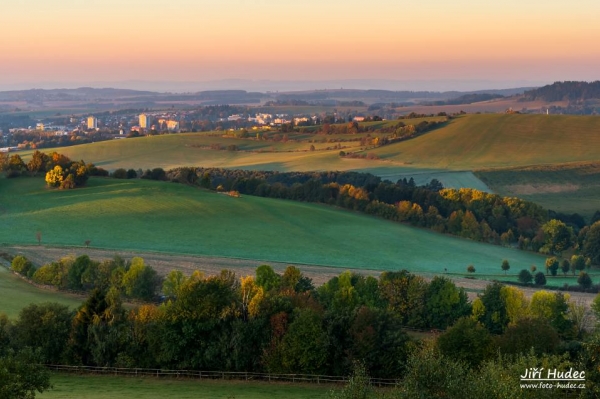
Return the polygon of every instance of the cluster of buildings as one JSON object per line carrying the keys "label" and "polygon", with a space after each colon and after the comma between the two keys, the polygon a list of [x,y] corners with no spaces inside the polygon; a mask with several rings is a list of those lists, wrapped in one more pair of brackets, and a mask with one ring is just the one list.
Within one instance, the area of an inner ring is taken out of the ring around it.
{"label": "cluster of buildings", "polygon": [[[172,119],[164,115],[157,115],[159,116],[143,113],[137,117],[138,124],[130,127],[129,131],[145,132],[149,131],[170,132],[180,132],[180,125],[179,121]],[[92,115],[87,117],[87,130],[98,130],[98,120],[99,119]],[[120,134],[124,133],[126,126],[121,122],[119,125]]]}
{"label": "cluster of buildings", "polygon": [[175,133],[180,131],[180,122],[177,120],[171,119],[166,115],[158,114],[160,115],[153,115],[144,113],[139,115],[139,125],[131,127],[131,130],[136,131],[149,131],[168,132]]}
{"label": "cluster of buildings", "polygon": [[[275,115],[262,113],[258,113],[253,116],[248,117],[247,120],[249,122],[254,123],[260,126],[278,126],[286,124],[292,123],[296,126],[304,124],[313,124],[317,121],[318,117],[314,115],[310,117],[305,116],[299,117],[291,117],[286,114],[277,114]],[[241,115],[233,115],[228,118],[229,121],[242,119]]]}

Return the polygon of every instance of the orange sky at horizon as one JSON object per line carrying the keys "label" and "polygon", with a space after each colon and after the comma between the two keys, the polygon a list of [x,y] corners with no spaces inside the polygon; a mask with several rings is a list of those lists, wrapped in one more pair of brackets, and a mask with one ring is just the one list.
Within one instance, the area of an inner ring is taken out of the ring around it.
{"label": "orange sky at horizon", "polygon": [[0,83],[39,81],[157,79],[165,80],[270,79],[471,79],[594,80],[600,63],[600,23],[600,1],[580,0],[576,6],[553,0],[528,2],[507,0],[498,5],[487,5],[471,0],[455,0],[452,5],[438,0],[422,0],[417,4],[386,0],[373,0],[366,5],[355,0],[306,0],[302,2],[287,0],[204,0],[90,1],[66,0],[5,0],[0,26]]}

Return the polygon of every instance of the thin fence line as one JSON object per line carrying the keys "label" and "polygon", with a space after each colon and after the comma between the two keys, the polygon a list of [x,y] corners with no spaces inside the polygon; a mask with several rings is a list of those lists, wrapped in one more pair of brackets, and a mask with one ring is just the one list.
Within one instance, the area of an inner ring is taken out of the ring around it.
{"label": "thin fence line", "polygon": [[[171,378],[212,379],[258,381],[269,381],[313,383],[347,383],[350,378],[346,376],[336,376],[305,374],[278,374],[251,372],[211,371],[197,370],[181,370],[159,369],[133,368],[108,367],[86,366],[56,365],[48,364],[44,366],[52,371],[77,373],[133,376],[143,376]],[[371,378],[371,384],[378,386],[397,386],[398,380],[393,379]]]}

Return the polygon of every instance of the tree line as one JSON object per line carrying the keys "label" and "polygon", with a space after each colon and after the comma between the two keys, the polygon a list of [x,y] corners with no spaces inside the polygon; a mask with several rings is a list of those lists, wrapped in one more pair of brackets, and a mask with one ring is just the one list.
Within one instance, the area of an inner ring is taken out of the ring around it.
{"label": "tree line", "polygon": [[589,82],[579,81],[566,81],[562,82],[558,82],[535,89],[524,91],[523,98],[531,101],[539,99],[547,101],[562,101],[566,100],[573,101],[577,101],[600,98],[600,81]]}
{"label": "tree line", "polygon": [[[36,352],[40,362],[59,364],[227,371],[348,375],[358,361],[370,376],[384,378],[404,378],[403,389],[413,389],[411,384],[426,384],[428,393],[436,384],[417,378],[422,368],[456,364],[461,373],[481,373],[491,362],[499,366],[495,373],[500,374],[527,355],[530,360],[553,359],[587,370],[587,382],[598,389],[600,373],[592,367],[594,350],[600,350],[598,335],[585,332],[589,317],[584,306],[572,301],[567,294],[538,291],[529,300],[519,288],[492,283],[471,304],[464,290],[445,277],[437,276],[430,281],[406,271],[384,272],[378,278],[344,272],[318,287],[296,267],[289,265],[281,275],[267,265],[258,266],[254,275],[239,278],[231,271],[226,270],[212,277],[197,271],[188,276],[174,269],[154,288],[162,293],[162,303],[145,303],[128,310],[122,306],[121,295],[132,297],[126,275],[144,260],[133,258],[128,272],[114,268],[105,283],[92,287],[85,302],[75,312],[60,304],[32,304],[23,309],[15,321],[0,315],[0,355],[30,351]],[[410,337],[404,327],[439,331],[428,344]],[[75,260],[64,278],[80,275],[73,283],[85,285],[86,278]],[[454,369],[440,368],[434,381],[449,379]],[[600,296],[595,299],[593,308],[600,316]],[[78,263],[95,263],[82,255]],[[121,264],[117,259],[105,263]]]}

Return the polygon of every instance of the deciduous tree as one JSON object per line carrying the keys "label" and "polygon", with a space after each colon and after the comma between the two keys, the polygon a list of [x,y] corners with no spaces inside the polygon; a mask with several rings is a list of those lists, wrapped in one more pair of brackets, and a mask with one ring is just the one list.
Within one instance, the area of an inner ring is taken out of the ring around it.
{"label": "deciduous tree", "polygon": [[505,276],[510,267],[510,265],[508,261],[508,260],[504,259],[501,266],[502,270],[505,272]]}

